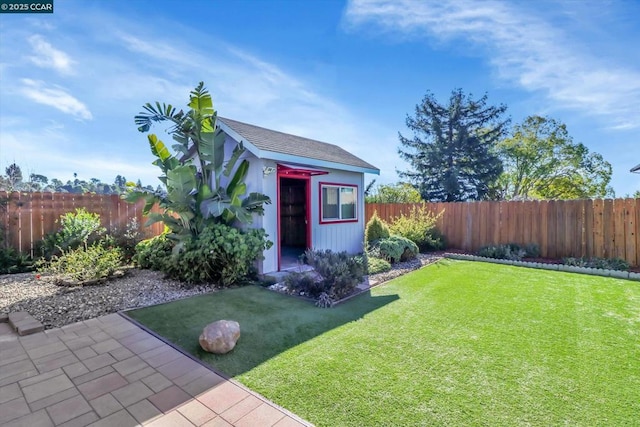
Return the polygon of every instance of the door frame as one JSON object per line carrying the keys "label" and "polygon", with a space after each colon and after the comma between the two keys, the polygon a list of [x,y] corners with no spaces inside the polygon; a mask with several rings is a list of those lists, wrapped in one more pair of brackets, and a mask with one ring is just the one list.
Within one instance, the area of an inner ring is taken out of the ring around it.
{"label": "door frame", "polygon": [[306,236],[306,247],[309,248],[312,246],[311,225],[311,175],[303,173],[294,173],[290,170],[281,169],[279,164],[278,166],[277,181],[277,243],[278,247],[277,252],[278,257],[277,262],[277,268],[279,272],[281,268],[281,254],[282,250],[281,237],[281,185],[282,178],[304,180],[305,182],[305,206]]}

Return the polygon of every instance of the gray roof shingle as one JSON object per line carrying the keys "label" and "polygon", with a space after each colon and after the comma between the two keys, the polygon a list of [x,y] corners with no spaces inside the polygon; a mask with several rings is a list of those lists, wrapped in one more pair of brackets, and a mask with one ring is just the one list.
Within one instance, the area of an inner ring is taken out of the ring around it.
{"label": "gray roof shingle", "polygon": [[340,147],[335,145],[277,131],[268,129],[218,116],[217,120],[223,123],[260,150],[285,154],[300,157],[330,162],[378,171],[376,167],[348,152]]}

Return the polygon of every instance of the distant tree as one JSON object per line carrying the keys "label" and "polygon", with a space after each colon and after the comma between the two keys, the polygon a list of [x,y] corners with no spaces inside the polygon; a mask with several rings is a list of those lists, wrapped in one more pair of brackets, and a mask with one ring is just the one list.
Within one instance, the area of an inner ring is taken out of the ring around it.
{"label": "distant tree", "polygon": [[451,93],[448,105],[441,105],[429,91],[420,104],[415,107],[415,117],[407,116],[406,125],[414,134],[413,138],[407,138],[399,134],[401,147],[398,151],[401,157],[411,165],[411,170],[398,172],[401,178],[405,178],[418,189],[423,199],[430,201],[460,201],[485,199],[491,186],[502,172],[502,163],[493,150],[495,145],[504,135],[509,119],[502,119],[506,106],[487,106],[487,94],[474,101],[471,95],[465,95],[460,88]]}
{"label": "distant tree", "polygon": [[115,186],[120,188],[123,189],[126,187],[126,183],[127,181],[125,177],[120,175],[117,175],[114,181]]}
{"label": "distant tree", "polygon": [[421,203],[423,200],[419,192],[411,184],[399,182],[394,184],[380,185],[370,191],[369,195],[365,196],[365,201],[368,203]]}
{"label": "distant tree", "polygon": [[633,194],[633,198],[640,198],[640,190],[636,190]]}
{"label": "distant tree", "polygon": [[19,190],[21,186],[23,181],[23,177],[21,169],[16,163],[13,163],[5,169],[6,177],[7,190],[12,191]]}
{"label": "distant tree", "polygon": [[370,195],[371,192],[374,191],[376,180],[377,179],[373,179],[366,187],[364,191],[364,193],[365,197]]}
{"label": "distant tree", "polygon": [[504,171],[497,183],[497,197],[507,199],[562,199],[599,198],[613,195],[613,189],[608,185],[611,179],[612,166],[599,153],[590,153],[587,147],[579,143],[574,143],[564,124],[549,117],[531,116],[513,128],[511,135],[498,144],[498,151],[503,161]]}

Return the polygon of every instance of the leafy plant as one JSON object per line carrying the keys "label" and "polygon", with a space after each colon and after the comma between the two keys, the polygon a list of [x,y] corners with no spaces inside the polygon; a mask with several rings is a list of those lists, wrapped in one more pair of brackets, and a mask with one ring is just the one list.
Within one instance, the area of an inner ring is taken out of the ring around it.
{"label": "leafy plant", "polygon": [[511,244],[491,245],[483,247],[477,251],[477,255],[480,256],[489,258],[514,260],[518,261],[526,257],[537,257],[541,254],[537,244],[528,244],[523,247],[518,244],[510,243]]}
{"label": "leafy plant", "polygon": [[391,235],[390,237],[381,239],[373,243],[373,250],[382,258],[391,263],[395,263],[401,261],[406,261],[415,258],[419,252],[417,245],[412,241],[404,237],[396,235]]}
{"label": "leafy plant", "polygon": [[166,262],[170,258],[174,244],[175,243],[167,238],[167,232],[149,239],[143,240],[136,245],[135,250],[135,254],[132,258],[135,264],[141,268],[164,271]]}
{"label": "leafy plant", "polygon": [[59,221],[60,227],[57,232],[46,235],[43,240],[42,245],[43,254],[47,259],[54,255],[60,255],[70,250],[80,248],[87,249],[89,245],[103,238],[107,228],[101,227],[100,218],[99,214],[87,212],[85,208],[80,208],[72,212],[61,215]]}
{"label": "leafy plant", "polygon": [[308,296],[315,299],[319,297],[326,289],[326,285],[325,281],[320,280],[313,274],[301,272],[292,272],[285,277],[284,282],[290,292],[305,296]]}
{"label": "leafy plant", "polygon": [[[247,224],[251,222],[253,213],[263,214],[263,204],[271,202],[266,195],[254,192],[246,195],[247,187],[245,181],[249,168],[248,159],[240,159],[245,150],[242,144],[236,145],[225,165],[225,134],[216,127],[217,116],[211,97],[201,81],[190,95],[188,112],[177,111],[173,106],[156,102],[154,106],[148,103],[143,106],[145,111],[136,116],[135,121],[140,132],[148,132],[154,122],[168,121],[174,123],[169,132],[177,143],[172,146],[177,154],[172,154],[163,142],[154,134],[148,135],[151,152],[157,158],[153,163],[163,172],[159,178],[166,187],[166,194],[136,189],[125,197],[126,201],[135,202],[141,198],[145,200],[144,214],[149,216],[148,225],[161,220],[171,231],[167,237],[178,242],[174,251],[179,251],[186,242],[197,236],[210,225],[218,223],[231,224],[236,220]],[[152,206],[157,203],[165,211],[161,214],[149,213]]]}
{"label": "leafy plant", "polygon": [[342,298],[352,293],[357,285],[362,281],[366,270],[366,264],[364,257],[350,255],[346,252],[334,252],[330,250],[314,250],[310,249],[305,252],[306,262],[313,267],[316,272],[321,276],[321,282],[324,286],[324,290],[333,298],[338,299]]}
{"label": "leafy plant", "polygon": [[368,257],[368,274],[376,274],[384,272],[391,270],[391,264],[387,261],[383,259],[375,257]]}
{"label": "leafy plant", "polygon": [[136,217],[129,219],[124,229],[114,228],[104,239],[105,244],[119,247],[122,251],[123,257],[125,262],[130,262],[135,254],[136,252],[136,246],[141,240],[140,227]]}
{"label": "leafy plant", "polygon": [[443,242],[435,232],[436,223],[443,214],[444,210],[435,215],[429,211],[427,207],[424,205],[420,207],[413,206],[408,214],[402,214],[398,217],[394,218],[389,227],[390,233],[402,236],[414,242],[421,251],[443,249]]}
{"label": "leafy plant", "polygon": [[56,275],[57,279],[63,282],[80,283],[88,281],[103,279],[110,277],[122,266],[122,253],[119,247],[107,247],[101,244],[95,244],[85,248],[81,247],[63,252],[60,256],[55,256],[48,262],[45,261],[40,264],[38,271],[42,273]]}
{"label": "leafy plant", "polygon": [[366,225],[365,232],[365,239],[367,243],[376,241],[383,238],[388,238],[390,235],[389,227],[383,220],[379,218],[375,210],[374,213]]}
{"label": "leafy plant", "polygon": [[611,259],[595,257],[589,258],[580,258],[568,257],[563,259],[563,264],[571,266],[586,267],[591,268],[615,270],[620,270],[624,271],[628,270],[630,266],[628,262],[620,258],[613,258]]}
{"label": "leafy plant", "polygon": [[32,271],[34,267],[33,262],[30,256],[21,253],[10,247],[5,247],[0,241],[0,274],[9,274],[27,272]]}

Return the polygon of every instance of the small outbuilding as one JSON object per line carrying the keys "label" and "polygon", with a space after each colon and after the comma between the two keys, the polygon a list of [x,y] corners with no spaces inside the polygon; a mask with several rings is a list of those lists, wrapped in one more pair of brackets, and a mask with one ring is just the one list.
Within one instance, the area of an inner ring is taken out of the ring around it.
{"label": "small outbuilding", "polygon": [[358,253],[363,251],[365,221],[364,200],[364,173],[380,175],[379,169],[343,149],[339,146],[260,127],[218,116],[217,125],[227,136],[225,151],[230,153],[236,144],[241,143],[247,151],[242,155],[250,161],[250,167],[247,178],[247,192],[260,192],[270,197],[272,203],[265,206],[264,216],[255,216],[253,227],[263,227],[275,245],[264,253],[265,258],[259,266],[260,272],[266,273],[294,268],[300,255],[308,248]]}

